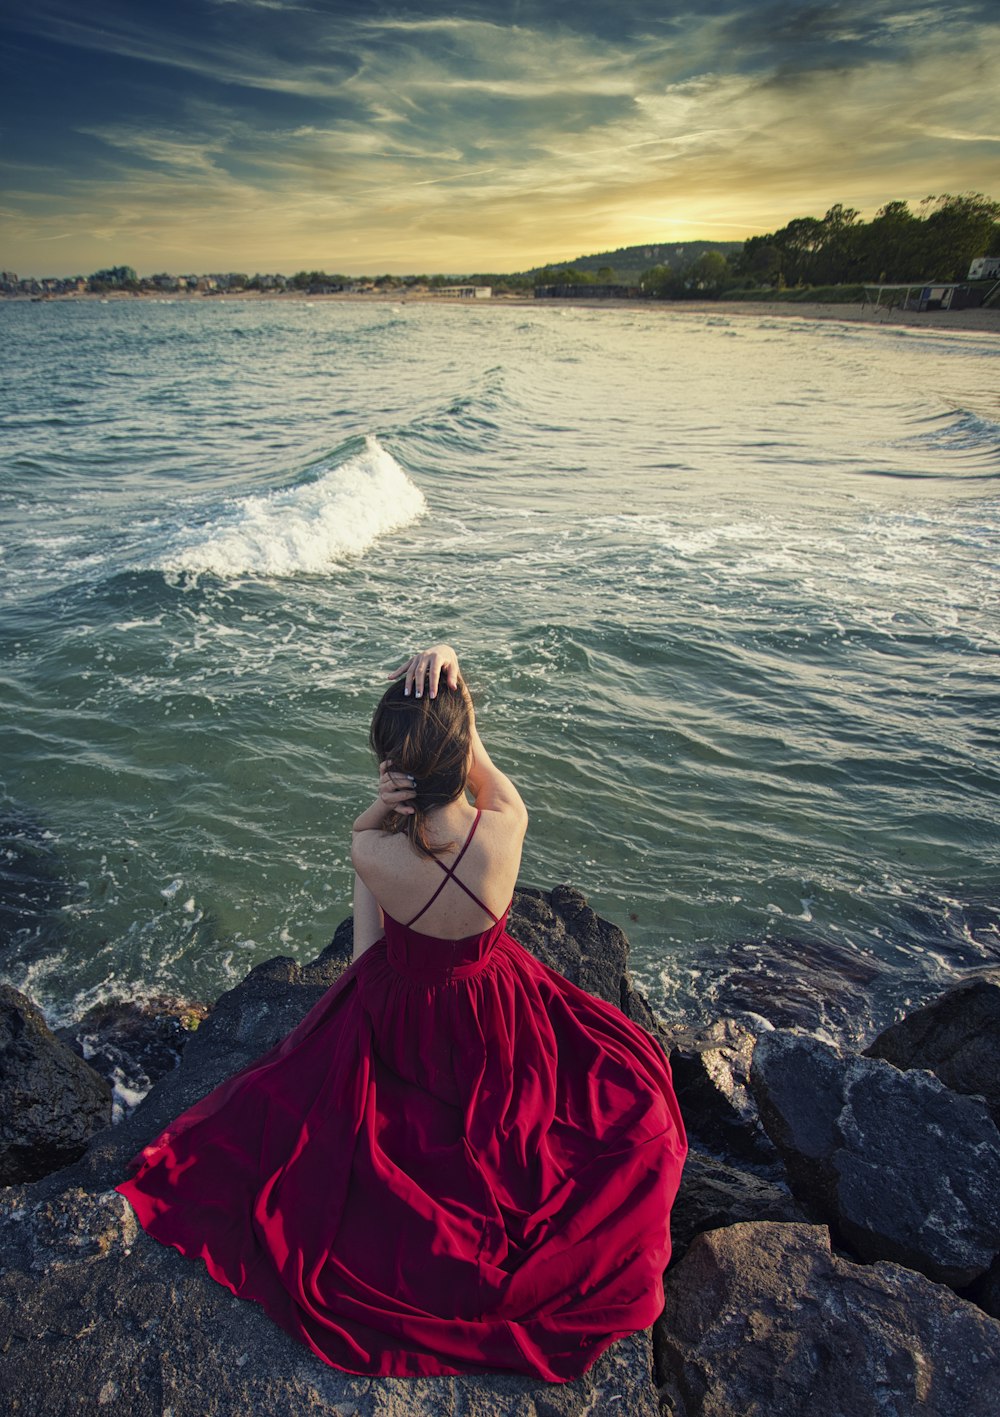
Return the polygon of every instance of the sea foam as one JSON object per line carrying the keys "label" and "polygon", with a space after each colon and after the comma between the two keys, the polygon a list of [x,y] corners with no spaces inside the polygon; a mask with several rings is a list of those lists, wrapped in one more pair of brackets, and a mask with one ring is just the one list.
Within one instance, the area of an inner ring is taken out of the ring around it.
{"label": "sea foam", "polygon": [[169,575],[206,573],[229,579],[252,575],[275,577],[325,573],[338,563],[361,554],[380,536],[415,521],[427,510],[424,496],[395,459],[370,435],[361,451],[312,480],[268,493],[228,499],[214,518],[176,533],[153,561],[154,567]]}

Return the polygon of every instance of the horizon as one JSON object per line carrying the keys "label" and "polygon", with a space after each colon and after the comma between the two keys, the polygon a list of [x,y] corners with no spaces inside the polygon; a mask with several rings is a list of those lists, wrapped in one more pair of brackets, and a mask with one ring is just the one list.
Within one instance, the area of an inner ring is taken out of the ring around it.
{"label": "horizon", "polygon": [[[290,278],[304,270],[315,270],[330,275],[342,275],[352,280],[373,279],[388,275],[397,280],[415,279],[420,280],[443,279],[467,282],[473,276],[487,276],[510,279],[550,266],[554,269],[572,268],[577,262],[615,256],[618,251],[668,245],[740,245],[740,240],[722,241],[716,238],[692,237],[682,241],[654,241],[638,243],[633,247],[620,247],[610,251],[580,253],[573,258],[557,259],[511,271],[430,271],[402,270],[398,272],[385,272],[375,267],[365,271],[351,271],[299,265],[284,271],[263,269],[245,270],[220,266],[210,270],[197,270],[193,267],[181,268],[171,271],[141,271],[127,260],[113,260],[99,269],[108,270],[118,267],[129,267],[135,271],[137,280],[150,279],[158,275],[168,275],[176,277],[242,274],[251,280],[255,276],[280,275]],[[20,280],[93,278],[97,271],[47,271],[41,274],[14,272]],[[12,270],[0,261],[0,270]]]}
{"label": "horizon", "polygon": [[887,0],[846,0],[836,7],[710,0],[697,7],[626,0],[614,9],[580,0],[569,23],[553,0],[519,0],[507,7],[416,0],[405,10],[353,0],[181,0],[168,14],[148,0],[95,0],[84,14],[69,0],[12,0],[4,17],[4,128],[18,137],[4,155],[5,195],[0,217],[0,266],[31,280],[128,264],[141,274],[323,270],[345,274],[514,273],[539,266],[573,264],[562,251],[713,241],[741,242],[842,201],[869,220],[884,202],[901,199],[914,207],[931,193],[995,190],[1000,176],[1000,134],[990,128],[985,98],[1000,82],[1000,21],[984,0],[946,11],[905,10]]}

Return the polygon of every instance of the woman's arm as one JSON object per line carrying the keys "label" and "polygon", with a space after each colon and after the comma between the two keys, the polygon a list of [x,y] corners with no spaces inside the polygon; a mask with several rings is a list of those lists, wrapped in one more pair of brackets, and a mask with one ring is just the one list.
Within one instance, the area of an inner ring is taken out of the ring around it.
{"label": "woman's arm", "polygon": [[415,794],[412,780],[408,775],[392,769],[387,760],[379,764],[379,794],[375,801],[356,818],[352,828],[351,857],[355,868],[354,887],[354,939],[353,960],[357,960],[361,954],[382,936],[384,926],[383,913],[376,899],[359,874],[359,868],[363,869],[372,839],[364,834],[379,831],[390,812],[411,813],[415,810],[408,800]]}
{"label": "woman's arm", "polygon": [[472,738],[473,758],[468,780],[476,806],[485,810],[500,811],[510,815],[512,819],[523,831],[527,829],[528,815],[524,802],[513,782],[494,764],[481,739],[470,702],[470,712],[472,716]]}
{"label": "woman's arm", "polygon": [[355,871],[353,899],[353,947],[352,962],[356,961],[364,952],[382,936],[384,928],[383,912],[369,889]]}

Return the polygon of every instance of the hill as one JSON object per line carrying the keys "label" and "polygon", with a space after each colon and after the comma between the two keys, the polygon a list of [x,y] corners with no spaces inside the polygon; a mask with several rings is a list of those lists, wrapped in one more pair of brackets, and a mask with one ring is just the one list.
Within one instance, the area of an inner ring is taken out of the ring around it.
{"label": "hill", "polygon": [[696,239],[684,242],[636,245],[590,255],[581,256],[573,260],[549,263],[516,274],[530,279],[541,270],[570,268],[593,275],[603,268],[610,268],[613,273],[611,280],[618,283],[631,284],[637,282],[642,273],[657,265],[668,265],[675,271],[692,263],[708,252],[716,252],[729,258],[742,250],[744,243],[740,241],[722,242]]}

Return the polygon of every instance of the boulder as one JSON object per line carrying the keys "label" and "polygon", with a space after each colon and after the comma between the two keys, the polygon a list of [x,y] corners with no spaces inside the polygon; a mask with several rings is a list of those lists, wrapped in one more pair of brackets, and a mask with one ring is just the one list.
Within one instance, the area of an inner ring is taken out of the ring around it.
{"label": "boulder", "polygon": [[883,1059],[900,1069],[924,1069],[933,1072],[946,1086],[960,1093],[984,1096],[996,1120],[1000,1123],[1000,970],[992,970],[954,988],[881,1032],[865,1051],[866,1056]]}
{"label": "boulder", "polygon": [[113,1091],[112,1123],[117,1123],[130,1113],[158,1078],[178,1066],[181,1053],[191,1034],[209,1013],[206,1006],[172,997],[162,996],[140,1000],[114,999],[95,1005],[75,1023],[54,1029],[55,1036],[65,1043],[92,1068],[108,1081]]}
{"label": "boulder", "polygon": [[691,1027],[670,1032],[669,1056],[674,1084],[684,1116],[689,1119],[689,1133],[711,1150],[773,1170],[777,1158],[774,1147],[760,1123],[756,1103],[749,1085],[750,1064],[758,1033],[772,1027],[765,1020],[757,1020],[756,1029],[737,1019],[721,1018],[702,1028]]}
{"label": "boulder", "polygon": [[195,1264],[149,1239],[138,1226],[127,1202],[115,1191],[94,1192],[72,1185],[48,1200],[35,1200],[29,1186],[0,1194],[0,1222],[6,1267],[0,1282],[0,1373],[5,1413],[52,1417],[101,1412],[111,1417],[224,1417],[254,1412],[273,1417],[346,1417],[441,1417],[458,1411],[479,1417],[575,1417],[603,1410],[660,1417],[652,1375],[652,1337],[648,1331],[613,1344],[581,1380],[556,1386],[519,1375],[496,1373],[420,1379],[372,1378],[348,1375],[323,1363],[271,1321],[259,1306],[238,1299]]}
{"label": "boulder", "polygon": [[661,1398],[673,1417],[917,1417],[995,1417],[1000,1366],[1000,1324],[947,1289],[902,1266],[884,1262],[861,1266],[833,1255],[825,1227],[805,1224],[750,1223],[702,1235],[667,1277],[665,1311],[653,1330]]}
{"label": "boulder", "polygon": [[[435,1417],[460,1412],[467,1417],[576,1417],[608,1412],[637,1417],[662,1417],[653,1376],[652,1330],[614,1342],[580,1380],[554,1385],[522,1375],[493,1373],[422,1379],[371,1379],[334,1370],[272,1322],[258,1305],[238,1299],[197,1264],[147,1236],[113,1185],[125,1174],[125,1162],[188,1106],[284,1037],[351,963],[352,929],[346,921],[328,948],[308,965],[281,956],[263,963],[220,999],[184,1047],[179,1066],[162,1075],[130,1117],[94,1137],[84,1157],[62,1172],[0,1193],[0,1248],[6,1259],[0,1279],[0,1382],[7,1411],[29,1417],[100,1412],[112,1417],[231,1417],[235,1412],[295,1417],[306,1411],[319,1417]],[[652,1020],[648,1006],[628,980],[626,937],[593,914],[578,891],[518,892],[511,929],[541,957],[602,996]]]}
{"label": "boulder", "polygon": [[986,1273],[1000,1249],[1000,1134],[982,1100],[953,1093],[929,1072],[901,1072],[882,1060],[843,1056],[815,1038],[778,1031],[761,1036],[754,1053],[750,1077],[763,1123],[784,1158],[794,1193],[864,1260],[890,1259],[918,1270],[933,1279],[962,1288]]}
{"label": "boulder", "polygon": [[9,985],[0,985],[0,1185],[32,1180],[71,1163],[83,1154],[91,1134],[110,1125],[112,1093],[111,1086],[50,1031],[40,1010],[31,1000]]}
{"label": "boulder", "polygon": [[581,892],[567,885],[559,885],[549,892],[536,888],[523,888],[516,891],[509,921],[509,932],[532,953],[584,990],[613,1004],[629,1017],[665,1042],[660,1025],[642,994],[635,989],[627,965],[629,946],[627,938],[620,928],[596,915]]}
{"label": "boulder", "polygon": [[776,1028],[794,1028],[859,1042],[868,1027],[873,989],[884,970],[875,957],[844,944],[826,940],[769,936],[730,944],[719,980],[708,984],[715,1010],[721,1015],[749,1013],[767,1020]]}
{"label": "boulder", "polygon": [[679,1190],[671,1212],[672,1265],[680,1260],[698,1234],[736,1224],[751,1221],[797,1221],[807,1219],[803,1211],[786,1186],[692,1148],[688,1153]]}

